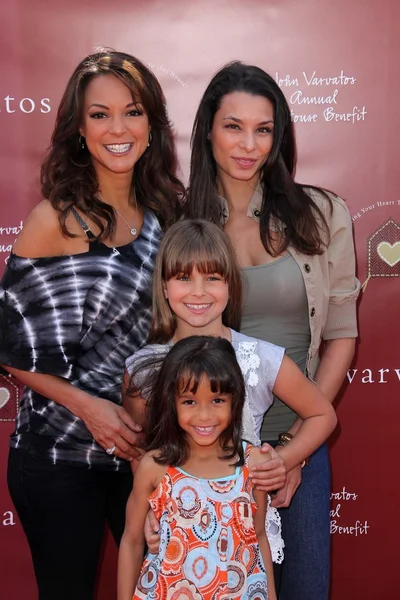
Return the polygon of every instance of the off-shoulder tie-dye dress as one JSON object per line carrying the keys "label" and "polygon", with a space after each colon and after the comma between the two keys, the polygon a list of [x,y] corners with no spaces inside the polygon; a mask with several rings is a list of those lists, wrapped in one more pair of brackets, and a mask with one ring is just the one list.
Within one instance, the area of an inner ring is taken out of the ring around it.
{"label": "off-shoulder tie-dye dress", "polygon": [[174,600],[264,600],[268,598],[267,579],[254,528],[253,517],[256,507],[252,493],[252,486],[248,474],[248,459],[251,446],[247,444],[245,466],[237,468],[235,474],[217,480],[197,478],[176,467],[169,467],[162,481],[149,498],[150,505],[160,522],[161,541],[158,555],[148,554],[144,562],[133,600],[143,599]]}

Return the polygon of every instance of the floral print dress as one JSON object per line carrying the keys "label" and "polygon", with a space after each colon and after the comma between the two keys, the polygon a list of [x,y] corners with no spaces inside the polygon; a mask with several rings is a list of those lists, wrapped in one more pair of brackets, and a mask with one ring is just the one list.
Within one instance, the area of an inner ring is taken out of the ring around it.
{"label": "floral print dress", "polygon": [[251,445],[247,443],[245,451],[245,466],[236,468],[235,474],[217,480],[197,478],[176,467],[169,467],[162,481],[149,498],[150,505],[160,522],[161,540],[158,555],[148,554],[145,559],[134,596],[134,600],[268,600],[266,573],[254,528],[253,515],[256,510],[248,468],[248,461]]}

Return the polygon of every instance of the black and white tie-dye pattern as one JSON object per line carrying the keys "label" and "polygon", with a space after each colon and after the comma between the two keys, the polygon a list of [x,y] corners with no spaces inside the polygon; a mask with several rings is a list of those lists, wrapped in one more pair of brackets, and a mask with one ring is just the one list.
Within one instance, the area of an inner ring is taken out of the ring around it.
{"label": "black and white tie-dye pattern", "polygon": [[[0,295],[0,363],[28,371],[50,374],[64,378],[89,394],[121,403],[121,385],[125,359],[146,343],[151,320],[151,282],[155,259],[163,231],[153,213],[145,211],[142,230],[137,239],[127,245],[114,249],[92,241],[89,251],[83,254],[31,259],[11,255],[1,284]],[[91,468],[110,470],[129,470],[128,463],[108,455],[93,439],[84,423],[63,406],[25,387],[15,429],[10,442],[11,447],[24,449],[53,462],[66,462]]]}

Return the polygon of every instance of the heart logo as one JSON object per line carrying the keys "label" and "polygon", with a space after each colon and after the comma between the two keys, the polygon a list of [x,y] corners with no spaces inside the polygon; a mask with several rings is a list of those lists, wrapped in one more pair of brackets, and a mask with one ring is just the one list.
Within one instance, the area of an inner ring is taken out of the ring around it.
{"label": "heart logo", "polygon": [[394,267],[400,260],[400,241],[393,244],[386,242],[381,242],[377,247],[377,251],[379,256],[385,263],[391,267]]}
{"label": "heart logo", "polygon": [[10,398],[10,393],[8,389],[4,387],[0,387],[0,409],[4,407],[7,403]]}

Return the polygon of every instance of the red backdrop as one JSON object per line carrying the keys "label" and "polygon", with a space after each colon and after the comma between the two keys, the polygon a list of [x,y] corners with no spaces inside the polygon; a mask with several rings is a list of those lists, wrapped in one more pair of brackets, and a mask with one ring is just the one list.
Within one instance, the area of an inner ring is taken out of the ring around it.
{"label": "red backdrop", "polygon": [[[173,1],[95,0],[77,1],[15,0],[2,7],[0,23],[0,119],[2,139],[0,151],[0,271],[24,219],[40,197],[38,176],[41,153],[48,143],[58,103],[67,79],[78,62],[97,46],[108,46],[137,55],[154,70],[166,93],[170,115],[176,129],[183,176],[187,176],[191,124],[200,97],[211,75],[224,63],[235,58],[259,65],[276,77],[292,107],[299,148],[298,181],[323,185],[346,198],[353,218],[360,280],[370,279],[359,306],[360,342],[338,409],[340,425],[332,441],[333,482],[332,513],[333,568],[332,599],[384,598],[395,591],[397,559],[396,538],[400,527],[395,516],[400,485],[395,477],[399,413],[400,363],[397,338],[400,331],[396,306],[400,288],[400,189],[397,163],[400,89],[398,71],[400,6],[397,0],[261,0],[199,0]],[[10,381],[0,379],[0,502],[1,560],[0,596],[9,600],[35,597],[35,584],[27,545],[6,488],[6,464],[8,437],[13,428],[18,393]],[[99,583],[98,600],[114,598],[115,547],[108,538]]]}

